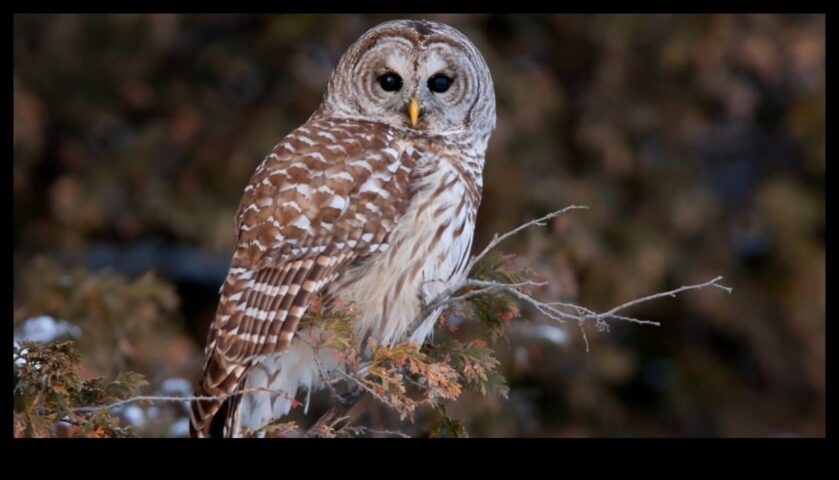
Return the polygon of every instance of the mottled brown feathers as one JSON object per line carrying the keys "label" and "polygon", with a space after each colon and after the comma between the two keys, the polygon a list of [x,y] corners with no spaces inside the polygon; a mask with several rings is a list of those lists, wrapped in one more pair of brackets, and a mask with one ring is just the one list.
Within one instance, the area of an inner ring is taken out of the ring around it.
{"label": "mottled brown feathers", "polygon": [[[346,265],[357,258],[375,252],[407,207],[411,193],[409,173],[413,170],[414,156],[404,154],[403,138],[381,124],[340,120],[314,122],[296,130],[276,146],[254,173],[242,199],[236,217],[238,230],[237,245],[229,274],[223,286],[217,316],[212,325],[214,349],[208,352],[206,374],[198,390],[201,395],[230,394],[237,385],[245,369],[234,367],[246,364],[255,357],[284,349],[290,342],[311,296]],[[203,402],[193,415],[196,426],[209,425],[201,418],[213,415],[222,402]]]}
{"label": "mottled brown feathers", "polygon": [[[407,337],[422,343],[439,312],[417,324],[422,292],[432,295],[462,272],[472,241],[476,213],[480,200],[484,153],[495,122],[495,98],[488,68],[474,45],[461,33],[448,26],[427,21],[393,21],[372,28],[347,50],[330,78],[324,99],[311,118],[276,145],[254,172],[245,190],[235,217],[236,246],[205,348],[204,372],[195,394],[217,398],[193,402],[191,412],[193,434],[236,436],[288,411],[299,384],[312,390],[323,372],[315,373],[314,351],[294,339],[301,320],[315,295],[322,297],[326,309],[334,298],[356,306],[359,316],[354,327],[361,339],[369,336],[386,345]],[[433,93],[426,87],[429,76],[443,71],[455,79],[449,93]],[[377,80],[384,71],[395,71],[405,82],[400,91],[383,91]],[[422,110],[415,124],[406,113],[409,99],[416,99]],[[286,392],[284,396],[265,392],[236,395],[240,390],[270,390]],[[429,278],[441,281],[426,285]]]}

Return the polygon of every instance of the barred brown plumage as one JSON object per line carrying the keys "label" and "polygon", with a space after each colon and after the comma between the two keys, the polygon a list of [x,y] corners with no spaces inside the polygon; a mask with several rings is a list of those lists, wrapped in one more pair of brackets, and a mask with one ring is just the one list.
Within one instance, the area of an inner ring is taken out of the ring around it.
{"label": "barred brown plumage", "polygon": [[[484,151],[495,121],[493,85],[483,58],[465,36],[448,26],[430,22],[398,21],[385,23],[367,32],[345,53],[330,80],[324,100],[308,122],[285,137],[259,165],[245,190],[236,217],[236,248],[208,338],[203,377],[196,390],[196,395],[225,397],[218,400],[194,402],[191,413],[194,435],[219,434],[238,437],[244,427],[254,428],[288,412],[299,385],[311,390],[319,385],[313,358],[322,354],[293,338],[314,294],[355,304],[361,314],[355,328],[361,338],[367,334],[388,345],[408,336],[421,343],[429,333],[439,311],[418,325],[412,324],[420,309],[419,284],[429,278],[451,279],[461,273],[470,248],[480,193]],[[456,80],[445,93],[427,91],[427,77],[443,70]],[[386,69],[402,76],[402,91],[384,92],[376,79]],[[239,390],[265,387],[286,392],[284,397],[256,391],[230,400],[223,418],[215,419],[227,397]],[[409,101],[423,112],[419,118],[405,113]],[[337,368],[332,358],[323,358],[327,367]],[[432,296],[443,286],[428,288]],[[219,432],[212,425],[224,425]]]}

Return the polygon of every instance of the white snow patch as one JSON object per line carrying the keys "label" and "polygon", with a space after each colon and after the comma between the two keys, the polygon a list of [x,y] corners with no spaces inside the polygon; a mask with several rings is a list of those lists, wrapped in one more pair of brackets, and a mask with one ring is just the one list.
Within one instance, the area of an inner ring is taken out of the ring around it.
{"label": "white snow patch", "polygon": [[190,422],[188,418],[181,418],[172,424],[169,430],[169,435],[173,437],[189,437],[189,426]]}
{"label": "white snow patch", "polygon": [[544,339],[557,344],[563,344],[567,342],[568,338],[567,334],[560,328],[553,325],[543,324],[537,326],[534,330],[535,335],[540,338]]}
{"label": "white snow patch", "polygon": [[48,343],[60,337],[67,336],[78,338],[81,334],[81,328],[63,320],[57,320],[49,316],[37,316],[25,320],[19,331],[14,336],[14,341],[27,340]]}
{"label": "white snow patch", "polygon": [[[17,366],[21,366],[25,364],[26,364],[26,360],[23,358],[18,358],[13,362]],[[27,354],[28,353],[28,349],[24,348],[19,351],[19,353],[21,357]],[[19,348],[19,344],[17,341],[13,341],[13,348]]]}
{"label": "white snow patch", "polygon": [[161,394],[175,396],[188,396],[192,395],[192,385],[188,380],[181,378],[171,378],[165,380],[160,387]]}
{"label": "white snow patch", "polygon": [[125,408],[122,414],[127,421],[134,426],[139,426],[145,424],[146,417],[143,409],[135,405],[130,405]]}

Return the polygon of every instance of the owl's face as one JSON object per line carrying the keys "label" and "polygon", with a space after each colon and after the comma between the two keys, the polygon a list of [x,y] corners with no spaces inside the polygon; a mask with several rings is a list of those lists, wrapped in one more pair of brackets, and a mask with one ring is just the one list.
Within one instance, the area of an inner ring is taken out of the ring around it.
{"label": "owl's face", "polygon": [[330,80],[322,107],[332,114],[373,120],[397,127],[433,134],[468,133],[488,136],[495,124],[495,99],[491,77],[487,65],[474,45],[462,34],[449,26],[433,22],[400,20],[381,24],[368,31],[344,54]]}

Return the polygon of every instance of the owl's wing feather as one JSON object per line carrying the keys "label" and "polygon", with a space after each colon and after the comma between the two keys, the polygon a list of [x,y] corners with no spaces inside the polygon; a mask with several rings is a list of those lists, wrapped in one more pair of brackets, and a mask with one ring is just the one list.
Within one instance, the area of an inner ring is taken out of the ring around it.
{"label": "owl's wing feather", "polygon": [[[333,280],[354,260],[375,253],[386,246],[387,238],[410,203],[412,192],[411,174],[416,156],[411,147],[401,148],[397,136],[384,125],[354,121],[320,121],[300,127],[282,141],[257,169],[245,191],[236,216],[237,245],[227,278],[221,289],[221,298],[205,353],[205,373],[196,395],[228,395],[238,388],[252,361],[258,356],[281,351],[288,346],[312,297]],[[207,434],[213,416],[222,404],[217,401],[204,401],[193,404],[193,427],[197,434]]]}

